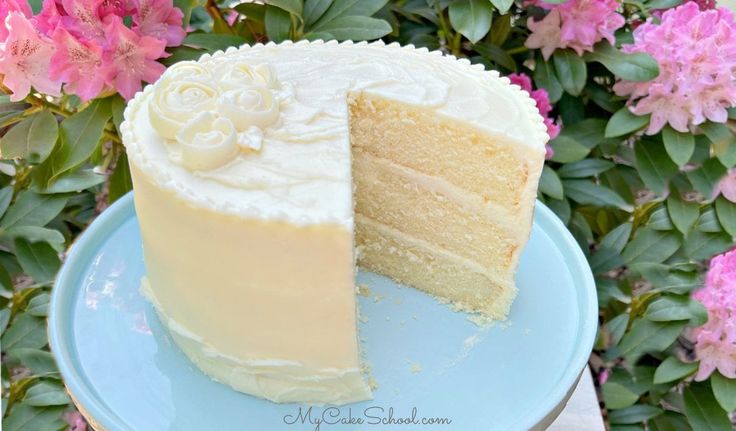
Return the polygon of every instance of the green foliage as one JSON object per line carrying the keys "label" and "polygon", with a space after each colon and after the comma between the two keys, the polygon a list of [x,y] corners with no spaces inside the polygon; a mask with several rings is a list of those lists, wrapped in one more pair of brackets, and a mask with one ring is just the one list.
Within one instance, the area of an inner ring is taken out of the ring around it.
{"label": "green foliage", "polygon": [[[736,204],[717,194],[717,184],[736,163],[735,109],[729,110],[729,123],[705,123],[684,134],[669,127],[648,136],[650,117],[634,115],[612,88],[616,80],[647,81],[659,74],[658,63],[645,53],[625,54],[617,48],[632,36],[630,27],[618,32],[615,46],[603,40],[582,57],[572,50],[556,50],[549,59],[523,45],[529,33],[525,23],[541,16],[542,10],[507,0],[268,0],[259,3],[194,0],[175,0],[194,30],[162,63],[168,65],[240,44],[293,39],[383,40],[439,50],[506,73],[517,72],[531,76],[536,87],[545,89],[555,106],[552,115],[563,123],[561,134],[549,143],[554,152],[541,174],[538,197],[565,223],[588,258],[596,278],[601,325],[591,364],[596,372],[611,373],[600,391],[611,429],[706,430],[731,429],[726,412],[736,409],[736,383],[717,372],[703,383],[692,381],[698,365],[687,333],[707,320],[705,309],[689,295],[701,285],[707,259],[734,246],[736,234]],[[33,96],[17,104],[0,95],[0,146],[4,159],[0,171],[0,340],[3,350],[3,425],[10,430],[64,429],[60,416],[70,406],[46,343],[45,320],[51,286],[63,252],[105,204],[115,201],[132,188],[128,162],[119,137],[125,102],[117,95],[82,104],[68,96],[52,100]],[[628,20],[645,18],[652,10],[673,7],[682,0],[625,1],[621,9]],[[21,367],[30,369],[30,377],[12,380],[9,371]],[[232,23],[225,19],[233,10],[240,16]]]}

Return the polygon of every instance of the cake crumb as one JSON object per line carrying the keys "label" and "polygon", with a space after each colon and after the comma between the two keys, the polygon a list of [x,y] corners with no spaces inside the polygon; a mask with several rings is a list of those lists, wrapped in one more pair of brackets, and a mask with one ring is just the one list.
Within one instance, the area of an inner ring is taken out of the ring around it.
{"label": "cake crumb", "polygon": [[527,328],[524,331],[524,335],[530,335],[531,331],[531,329]]}
{"label": "cake crumb", "polygon": [[376,294],[373,298],[373,302],[376,303],[384,299],[384,296],[379,294]]}
{"label": "cake crumb", "polygon": [[510,328],[512,326],[512,322],[510,320],[506,320],[508,321],[501,322],[501,329],[505,330],[506,329]]}
{"label": "cake crumb", "polygon": [[403,302],[402,298],[395,298],[394,300],[394,304],[397,305],[401,305]]}
{"label": "cake crumb", "polygon": [[411,373],[416,374],[422,371],[422,368],[420,363],[414,362],[407,358],[406,361],[409,366]]}
{"label": "cake crumb", "polygon": [[359,317],[359,321],[364,324],[369,322],[369,318],[368,317],[364,315],[360,315]]}
{"label": "cake crumb", "polygon": [[497,321],[487,316],[475,313],[468,315],[467,320],[475,324],[475,325],[483,328],[484,327],[494,326]]}
{"label": "cake crumb", "polygon": [[401,320],[400,323],[401,326],[403,326],[407,323],[406,322],[405,320]]}
{"label": "cake crumb", "polygon": [[412,315],[412,319],[414,320],[418,320],[418,319],[417,315]]}
{"label": "cake crumb", "polygon": [[369,386],[371,390],[375,390],[379,387],[376,380],[372,377],[371,376],[368,380],[368,386]]}
{"label": "cake crumb", "polygon": [[357,293],[361,296],[368,297],[370,296],[372,292],[370,288],[367,285],[363,284],[358,284],[357,287]]}
{"label": "cake crumb", "polygon": [[387,315],[385,319],[387,320],[385,321],[389,321],[392,319],[388,316]]}

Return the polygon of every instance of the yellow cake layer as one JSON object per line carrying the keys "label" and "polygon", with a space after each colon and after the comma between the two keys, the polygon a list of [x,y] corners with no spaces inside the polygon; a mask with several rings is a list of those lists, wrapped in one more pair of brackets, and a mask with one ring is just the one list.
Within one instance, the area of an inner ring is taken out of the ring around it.
{"label": "yellow cake layer", "polygon": [[431,177],[382,159],[378,159],[356,149],[353,153],[353,175],[355,187],[355,212],[412,236],[436,245],[457,255],[475,261],[485,268],[503,273],[514,266],[522,246],[526,239],[512,219],[502,221],[497,217],[492,217],[484,206],[468,192],[451,185],[440,178]]}
{"label": "yellow cake layer", "polygon": [[520,193],[531,182],[536,183],[543,158],[538,151],[499,136],[493,136],[469,125],[445,118],[425,108],[410,105],[365,94],[354,97],[350,104],[351,119],[350,124],[352,146],[377,157],[386,159],[426,174],[441,177],[457,186],[482,196],[484,200],[506,209],[512,214],[521,211],[525,219],[530,206],[527,195]]}
{"label": "yellow cake layer", "polygon": [[488,273],[481,267],[473,262],[363,216],[356,215],[356,242],[358,246],[358,264],[371,271],[387,275],[399,282],[424,291],[465,311],[477,312],[494,319],[504,319],[516,294],[512,275],[502,276]]}

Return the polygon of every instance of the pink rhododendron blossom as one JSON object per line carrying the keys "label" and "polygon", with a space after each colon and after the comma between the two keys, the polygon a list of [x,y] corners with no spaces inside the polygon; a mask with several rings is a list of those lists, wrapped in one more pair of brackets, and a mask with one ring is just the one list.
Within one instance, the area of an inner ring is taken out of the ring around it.
{"label": "pink rhododendron blossom", "polygon": [[705,325],[699,327],[694,330],[696,356],[700,363],[695,379],[699,381],[707,379],[716,368],[724,376],[732,379],[736,377],[736,248],[726,253],[715,257],[711,260],[710,267],[706,276],[704,287],[693,293],[693,297],[704,305],[708,313],[708,320]]}
{"label": "pink rhododendron blossom", "polygon": [[633,32],[635,44],[623,46],[624,52],[645,52],[653,56],[659,64],[660,73],[655,79],[643,82],[620,81],[614,87],[616,94],[630,96],[630,111],[637,115],[652,114],[647,134],[656,134],[667,124],[681,132],[689,132],[689,126],[701,124],[707,120],[722,123],[727,120],[727,108],[736,105],[736,24],[732,13],[726,8],[701,11],[697,3],[689,2],[663,13],[660,25],[650,18]]}
{"label": "pink rhododendron blossom", "polygon": [[92,39],[104,40],[106,27],[104,18],[114,16],[113,14],[108,14],[103,17],[100,13],[100,7],[103,0],[62,0],[63,8],[66,14],[60,18],[62,26],[77,37],[83,38],[87,40]]}
{"label": "pink rhododendron blossom", "polygon": [[135,0],[136,10],[136,14],[132,17],[136,26],[132,29],[140,34],[166,40],[168,46],[179,46],[186,35],[186,33],[182,27],[183,14],[181,10],[173,6],[172,0]]}
{"label": "pink rhododendron blossom", "polygon": [[118,92],[126,99],[132,98],[134,94],[142,88],[141,81],[153,82],[164,72],[165,67],[154,60],[167,56],[165,52],[166,41],[147,36],[141,36],[125,26],[119,17],[114,17],[106,29],[108,48],[105,52],[103,58],[110,65],[111,80]]}
{"label": "pink rhododendron blossom", "polygon": [[87,431],[87,424],[82,415],[78,411],[69,412],[64,414],[64,419],[69,425],[69,431]]}
{"label": "pink rhododendron blossom", "polygon": [[36,16],[34,18],[36,29],[40,32],[48,36],[51,36],[61,20],[62,12],[64,12],[59,0],[44,0],[42,6],[41,12]]}
{"label": "pink rhododendron blossom", "polygon": [[19,12],[29,19],[33,13],[27,0],[2,0],[0,3],[0,41],[4,40],[8,35],[8,30],[4,24],[6,19],[10,12]]}
{"label": "pink rhododendron blossom", "polygon": [[51,95],[60,95],[61,81],[51,79],[48,75],[49,61],[54,51],[54,46],[51,40],[38,33],[26,16],[18,12],[10,12],[5,22],[9,34],[4,43],[0,55],[0,74],[4,75],[2,83],[12,91],[11,100],[18,101],[26,97],[30,92],[32,87],[43,93]]}
{"label": "pink rhododendron blossom", "polygon": [[716,195],[720,193],[723,197],[732,202],[736,203],[736,168],[731,168],[728,172],[719,182],[716,187],[715,193]]}
{"label": "pink rhododendron blossom", "polygon": [[[534,90],[532,88],[532,83],[530,77],[522,73],[513,73],[508,76],[512,83],[518,85],[529,94],[532,99],[535,100],[537,108],[544,119],[544,123],[547,128],[547,132],[549,136],[550,140],[555,138],[559,135],[560,129],[560,125],[555,122],[549,115],[553,108],[552,104],[550,103],[549,96],[546,90],[541,88]],[[550,159],[554,154],[551,147],[547,144],[546,149],[546,158]]]}
{"label": "pink rhododendron blossom", "polygon": [[524,44],[531,49],[541,48],[544,58],[548,59],[556,48],[573,48],[580,56],[586,51],[593,51],[593,46],[604,38],[614,45],[615,41],[614,32],[625,24],[625,18],[616,11],[620,4],[615,0],[570,0],[558,5],[549,4],[538,0],[534,0],[533,4],[548,10],[548,14],[540,21],[530,20],[526,23],[532,33]]}
{"label": "pink rhododendron blossom", "polygon": [[103,50],[100,46],[92,41],[88,42],[83,42],[77,39],[64,29],[60,27],[54,32],[53,39],[56,46],[56,50],[51,60],[49,71],[49,76],[54,79],[58,79],[66,82],[64,90],[69,93],[78,95],[83,102],[95,97],[101,92],[105,85],[108,73],[102,59]]}

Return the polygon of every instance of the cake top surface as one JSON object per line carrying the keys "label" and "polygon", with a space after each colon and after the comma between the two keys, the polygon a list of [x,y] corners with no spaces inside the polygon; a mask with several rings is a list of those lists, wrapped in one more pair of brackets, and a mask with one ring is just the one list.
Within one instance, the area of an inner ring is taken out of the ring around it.
{"label": "cake top surface", "polygon": [[238,216],[287,221],[298,224],[331,223],[352,226],[350,155],[347,98],[361,92],[433,110],[440,114],[543,152],[547,138],[546,129],[533,101],[525,92],[495,71],[485,71],[482,65],[473,65],[467,60],[398,44],[307,41],[247,45],[171,66],[155,84],[147,86],[127,107],[121,134],[131,163],[163,188],[176,193],[191,204]]}

